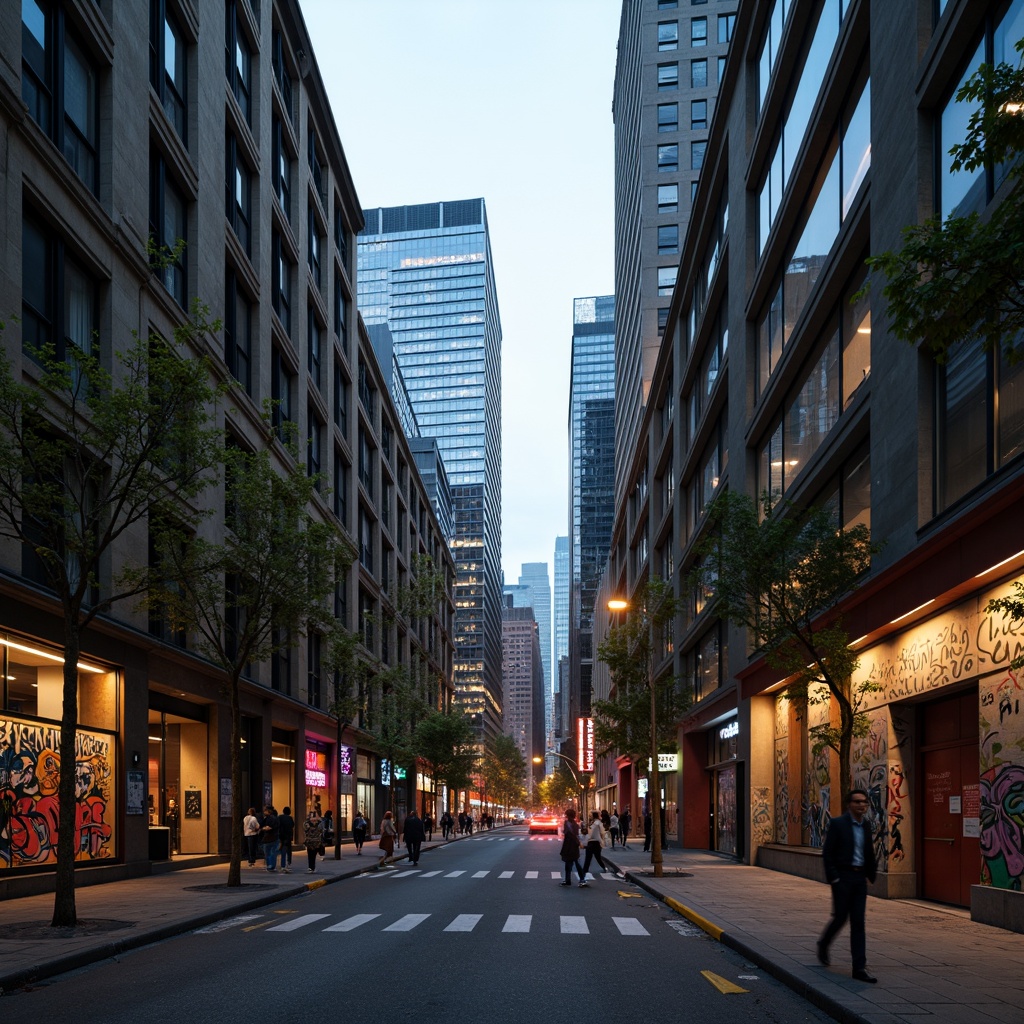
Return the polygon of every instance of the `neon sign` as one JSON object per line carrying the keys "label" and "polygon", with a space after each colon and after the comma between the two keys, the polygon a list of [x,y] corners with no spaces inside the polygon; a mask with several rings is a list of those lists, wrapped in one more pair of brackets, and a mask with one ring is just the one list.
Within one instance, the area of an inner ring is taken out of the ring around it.
{"label": "neon sign", "polygon": [[307,749],[305,753],[305,784],[310,787],[323,789],[327,787],[326,755],[320,754],[316,751]]}
{"label": "neon sign", "polygon": [[593,718],[582,718],[577,719],[577,749],[580,770],[584,772],[592,772],[595,768],[595,745],[594,722]]}
{"label": "neon sign", "polygon": [[350,776],[354,774],[353,757],[353,749],[343,745],[339,747],[339,770],[341,775],[346,776]]}

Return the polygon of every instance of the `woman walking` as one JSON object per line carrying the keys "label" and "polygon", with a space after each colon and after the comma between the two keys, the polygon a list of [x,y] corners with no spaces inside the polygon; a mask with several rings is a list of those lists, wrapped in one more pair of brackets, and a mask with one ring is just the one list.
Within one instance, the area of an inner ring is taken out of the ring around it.
{"label": "woman walking", "polygon": [[586,887],[585,874],[579,862],[580,844],[579,829],[576,820],[576,810],[570,807],[566,810],[563,825],[563,840],[560,852],[560,857],[564,864],[565,878],[559,885],[571,887],[573,866],[578,874],[580,887]]}
{"label": "woman walking", "polygon": [[363,844],[365,840],[368,824],[360,809],[357,814],[353,824],[353,839],[357,855],[361,855]]}
{"label": "woman walking", "polygon": [[378,866],[379,870],[388,867],[387,859],[394,854],[395,842],[397,835],[397,830],[393,821],[392,811],[388,810],[384,814],[380,829],[381,837],[378,845],[382,853]]}
{"label": "woman walking", "polygon": [[316,859],[324,848],[324,836],[322,819],[315,808],[308,813],[303,826],[303,844],[307,852],[308,866],[307,873],[315,873]]}
{"label": "woman walking", "polygon": [[604,831],[602,817],[598,811],[592,811],[585,858],[583,868],[584,879],[580,884],[586,886],[585,877],[593,859],[596,859],[602,870],[607,871],[607,866],[603,860],[601,852],[603,847],[603,835]]}

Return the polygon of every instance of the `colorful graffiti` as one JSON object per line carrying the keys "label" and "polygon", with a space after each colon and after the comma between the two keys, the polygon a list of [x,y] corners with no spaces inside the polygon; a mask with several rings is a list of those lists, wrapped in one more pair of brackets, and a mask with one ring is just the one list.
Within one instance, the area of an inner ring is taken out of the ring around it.
{"label": "colorful graffiti", "polygon": [[751,800],[752,839],[755,845],[761,845],[774,842],[774,832],[771,809],[771,787],[764,787],[752,787]]}
{"label": "colorful graffiti", "polygon": [[871,713],[869,730],[866,736],[854,740],[853,751],[853,784],[867,791],[870,801],[869,821],[879,870],[887,870],[889,826],[887,810],[888,738],[888,718],[886,710]]}
{"label": "colorful graffiti", "polygon": [[[54,864],[59,840],[59,801],[57,793],[60,768],[58,729],[11,719],[0,719],[0,865],[10,868]],[[76,736],[75,785],[75,860],[90,861],[113,857],[113,746],[111,736],[81,731]]]}
{"label": "colorful graffiti", "polygon": [[775,761],[775,841],[785,844],[789,842],[789,820],[791,811],[790,802],[789,776],[788,739],[784,737],[776,740]]}

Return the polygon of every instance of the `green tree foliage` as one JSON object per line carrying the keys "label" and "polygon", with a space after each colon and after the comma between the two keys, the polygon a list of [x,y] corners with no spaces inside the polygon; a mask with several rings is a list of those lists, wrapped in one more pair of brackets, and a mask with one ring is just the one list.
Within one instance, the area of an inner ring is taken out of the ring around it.
{"label": "green tree foliage", "polygon": [[540,805],[555,809],[563,808],[572,803],[580,804],[581,790],[577,779],[567,765],[559,759],[556,763],[554,771],[541,782],[538,787],[538,801]]}
{"label": "green tree foliage", "polygon": [[515,803],[523,794],[527,768],[526,760],[512,737],[502,733],[486,743],[480,762],[479,772],[486,794],[495,802],[507,808]]}
{"label": "green tree foliage", "polygon": [[[1016,580],[1013,584],[1014,591],[1012,595],[1000,598],[991,599],[984,610],[989,614],[1001,612],[1014,623],[1024,623],[1024,581]],[[1017,670],[1024,668],[1024,652],[1013,659],[1010,665],[1010,669]]]}
{"label": "green tree foliage", "polygon": [[[439,793],[446,789],[459,789],[469,784],[478,759],[474,731],[464,713],[457,707],[445,712],[431,711],[416,724],[413,737],[414,747],[427,772],[433,777]],[[450,801],[445,806],[453,806]]]}
{"label": "green tree foliage", "polygon": [[328,637],[328,647],[339,628],[330,608],[336,582],[344,577],[354,560],[353,548],[333,523],[318,520],[311,513],[318,480],[308,475],[295,447],[276,438],[265,416],[262,446],[254,452],[229,443],[221,449],[225,490],[225,532],[222,540],[212,540],[169,519],[158,537],[161,579],[153,581],[147,602],[166,616],[173,628],[185,631],[195,649],[222,671],[231,712],[232,826],[228,886],[241,886],[241,833],[238,823],[242,818],[240,681],[250,665],[266,662],[313,631]]}
{"label": "green tree foliage", "polygon": [[[870,723],[863,711],[866,696],[880,687],[866,682],[854,686],[853,674],[860,663],[836,609],[868,569],[874,551],[868,528],[862,524],[844,530],[837,527],[833,510],[820,506],[801,514],[789,506],[773,507],[769,496],[763,496],[760,506],[747,496],[727,491],[710,505],[708,537],[699,548],[701,560],[690,582],[712,594],[718,614],[746,628],[751,647],[763,652],[767,663],[791,681],[786,693],[797,702],[835,702],[839,720],[812,728],[816,754],[827,747],[835,751],[839,759],[841,792],[848,792],[852,784],[852,738],[866,735]],[[823,692],[813,684],[824,684],[828,691]]]}
{"label": "green tree foliage", "polygon": [[396,769],[415,770],[417,752],[415,740],[415,727],[428,710],[410,679],[407,668],[401,664],[388,667],[379,667],[367,675],[364,682],[364,693],[367,710],[364,729],[373,737],[374,745],[381,756],[391,767],[390,803],[392,812],[396,813]]}
{"label": "green tree foliage", "polygon": [[[654,577],[634,599],[634,606],[621,624],[612,626],[598,646],[598,659],[607,665],[611,676],[612,692],[608,699],[594,701],[592,707],[595,720],[595,740],[599,754],[612,752],[629,756],[632,761],[647,763],[651,753],[651,696],[652,658],[656,653],[651,644],[659,645],[677,612],[677,602],[668,583]],[[667,753],[675,752],[678,722],[690,705],[690,694],[673,675],[661,675],[654,681],[658,750]]]}
{"label": "green tree foliage", "polygon": [[[0,535],[21,545],[59,602],[64,626],[63,700],[60,737],[59,836],[75,836],[75,739],[78,716],[78,664],[83,632],[117,602],[136,595],[147,586],[144,570],[105,580],[101,569],[114,545],[127,533],[144,527],[147,520],[175,515],[180,521],[199,521],[192,504],[213,478],[218,434],[214,426],[215,395],[207,362],[195,355],[213,328],[199,305],[170,341],[136,336],[124,351],[104,352],[98,338],[90,354],[69,345],[64,359],[57,358],[52,344],[29,354],[20,377],[7,356],[0,353]],[[73,842],[58,842],[53,926],[73,926],[76,922]]]}
{"label": "green tree foliage", "polygon": [[[974,171],[991,167],[1007,171],[1009,182],[993,210],[945,219],[938,216],[903,230],[903,248],[873,256],[868,262],[888,279],[884,288],[893,334],[906,341],[919,345],[943,363],[953,347],[980,341],[984,349],[1000,352],[1011,364],[1024,357],[1024,191],[1019,184],[1024,165],[1018,158],[1024,147],[1024,66],[984,65],[958,90],[957,101],[974,105],[965,140],[951,148],[953,170]],[[1024,39],[1016,47],[1020,53]]]}

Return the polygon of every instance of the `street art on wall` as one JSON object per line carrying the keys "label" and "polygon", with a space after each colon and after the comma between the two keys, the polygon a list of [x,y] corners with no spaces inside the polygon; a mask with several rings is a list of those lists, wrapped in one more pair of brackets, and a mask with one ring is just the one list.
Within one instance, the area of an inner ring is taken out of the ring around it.
{"label": "street art on wall", "polygon": [[852,780],[855,787],[863,789],[868,793],[870,804],[869,820],[879,870],[887,871],[889,826],[887,810],[888,748],[888,715],[886,709],[879,709],[869,714],[870,725],[866,736],[854,739],[852,753]]}
{"label": "street art on wall", "polygon": [[[804,832],[804,844],[813,847],[822,847],[831,816],[830,811],[831,779],[830,768],[830,749],[826,747],[816,754],[810,748],[807,752],[807,769],[802,797]],[[807,705],[808,735],[815,726],[827,724],[830,716],[830,703],[824,701],[816,702]],[[809,747],[813,749],[813,742],[808,739]]]}
{"label": "street art on wall", "polygon": [[979,687],[980,709],[980,842],[982,857],[982,883],[998,888],[1021,891],[1024,883],[1024,674],[1008,671],[981,681]]}
{"label": "street art on wall", "polygon": [[[13,868],[55,864],[59,838],[59,802],[57,793],[60,768],[58,728],[10,718],[0,718],[0,866]],[[114,856],[114,745],[112,735],[81,730],[76,734],[75,783],[76,804],[75,827],[75,859],[81,861],[105,860]]]}

